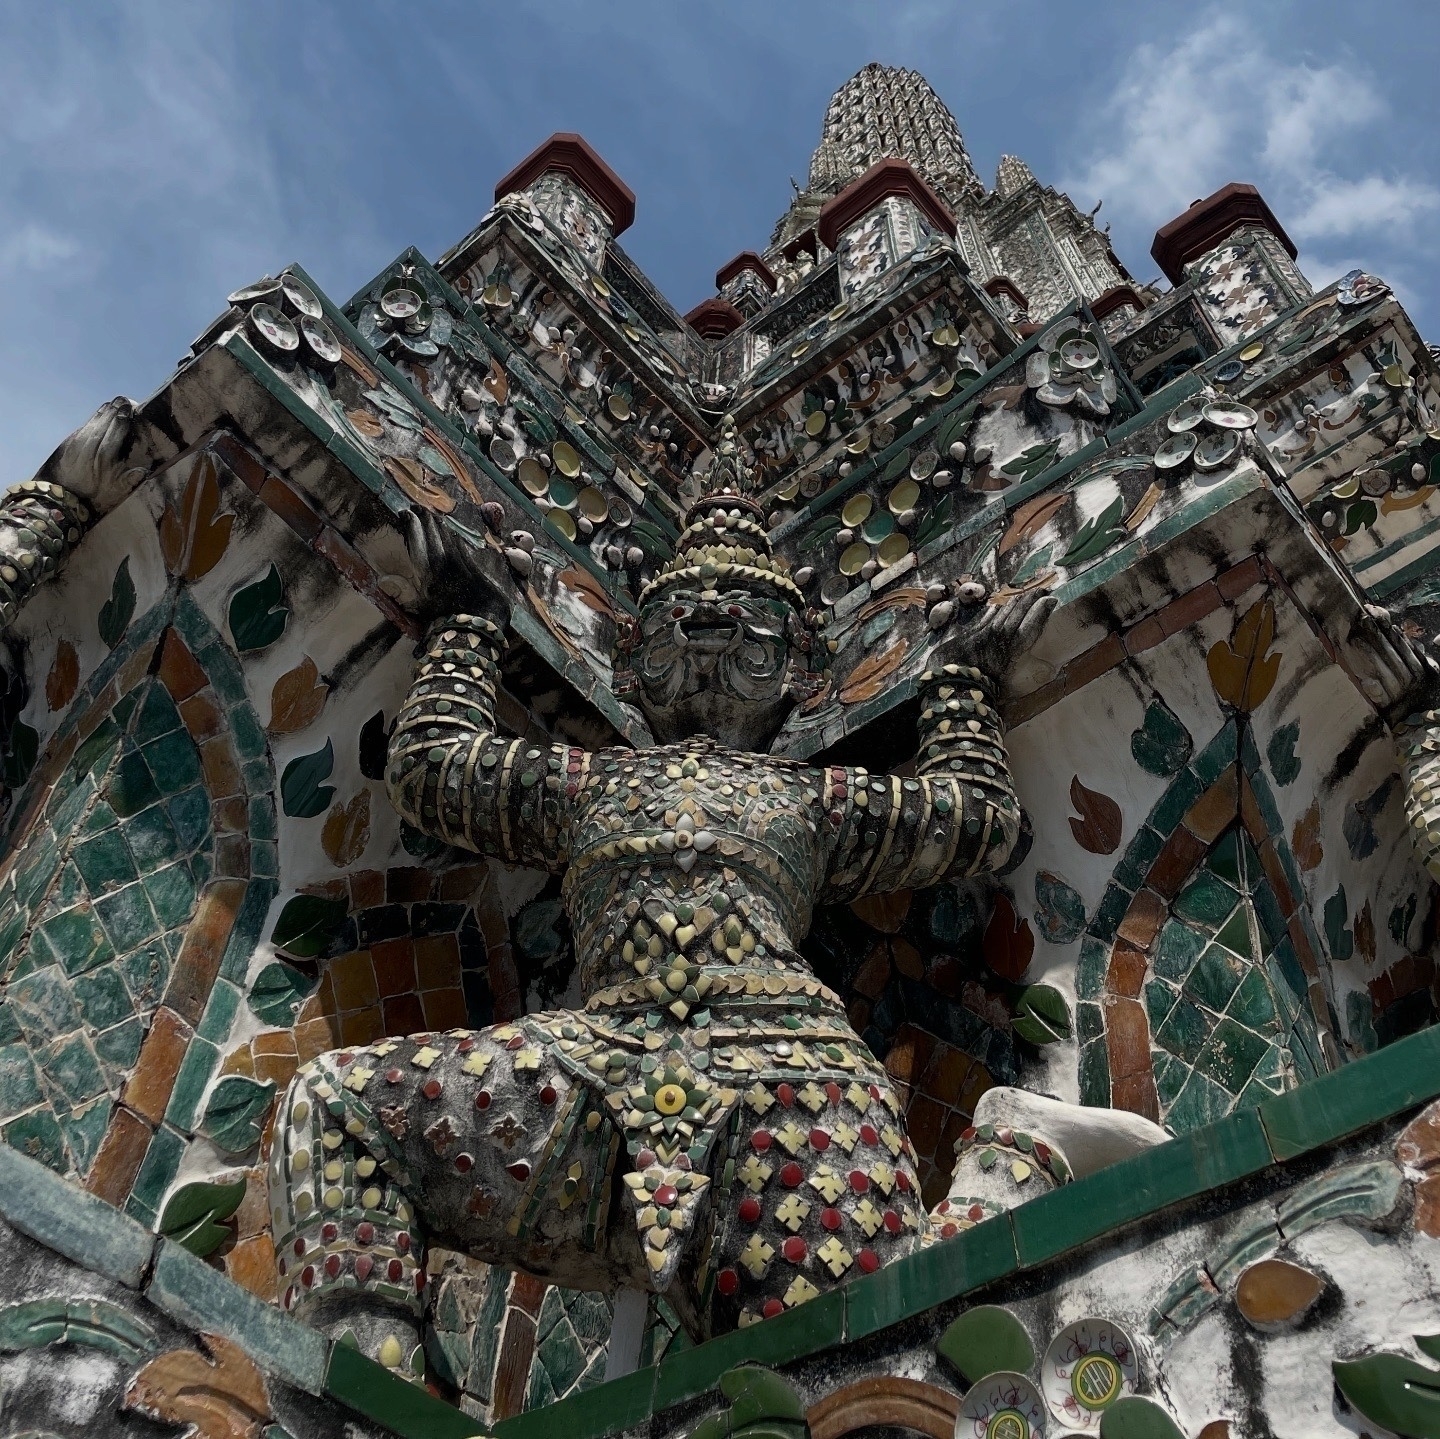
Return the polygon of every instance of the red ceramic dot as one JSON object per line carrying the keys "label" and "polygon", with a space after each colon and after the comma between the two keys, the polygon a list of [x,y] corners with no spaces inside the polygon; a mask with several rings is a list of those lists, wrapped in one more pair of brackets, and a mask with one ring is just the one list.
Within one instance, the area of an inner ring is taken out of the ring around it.
{"label": "red ceramic dot", "polygon": [[981,1205],[976,1204],[971,1206],[967,1212],[967,1217],[971,1220],[978,1223],[985,1218],[985,1212]]}
{"label": "red ceramic dot", "polygon": [[954,1236],[958,1232],[958,1225],[953,1222],[947,1222],[941,1227],[940,1234],[942,1238],[949,1238]]}
{"label": "red ceramic dot", "polygon": [[471,1038],[466,1038],[459,1041],[457,1048],[457,1052],[461,1054],[468,1054],[475,1048],[475,1041]]}
{"label": "red ceramic dot", "polygon": [[473,1156],[468,1153],[462,1152],[454,1159],[454,1166],[457,1171],[462,1174],[469,1173],[473,1167],[474,1163]]}
{"label": "red ceramic dot", "polygon": [[783,1166],[780,1172],[780,1179],[783,1185],[790,1188],[798,1187],[803,1181],[804,1173],[800,1165],[794,1162],[790,1162]]}
{"label": "red ceramic dot", "polygon": [[821,1213],[821,1224],[827,1230],[833,1232],[838,1231],[843,1225],[843,1216],[837,1208],[827,1207]]}
{"label": "red ceramic dot", "polygon": [[374,1266],[374,1261],[371,1255],[365,1254],[357,1257],[354,1264],[354,1272],[358,1280],[363,1283],[369,1278]]}
{"label": "red ceramic dot", "polygon": [[781,1083],[776,1090],[776,1096],[782,1106],[788,1108],[793,1106],[795,1097],[793,1087],[787,1083]]}
{"label": "red ceramic dot", "polygon": [[1048,1165],[1051,1157],[1051,1151],[1047,1145],[1037,1140],[1034,1144],[1034,1152],[1037,1159],[1043,1164]]}
{"label": "red ceramic dot", "polygon": [[892,1209],[887,1209],[882,1216],[885,1229],[892,1234],[898,1234],[902,1228],[901,1216]]}
{"label": "red ceramic dot", "polygon": [[673,1206],[678,1197],[678,1191],[673,1185],[663,1184],[654,1193],[654,1203],[661,1207],[666,1208]]}
{"label": "red ceramic dot", "polygon": [[288,1311],[293,1305],[295,1297],[295,1288],[291,1286],[286,1289],[283,1302],[284,1308]]}
{"label": "red ceramic dot", "polygon": [[366,1245],[373,1243],[375,1236],[374,1224],[367,1221],[356,1226],[355,1237],[358,1243]]}
{"label": "red ceramic dot", "polygon": [[782,1248],[783,1257],[789,1262],[796,1264],[802,1263],[806,1258],[808,1251],[805,1241],[800,1236],[792,1236],[785,1239]]}
{"label": "red ceramic dot", "polygon": [[400,1254],[404,1255],[409,1253],[411,1246],[411,1238],[408,1232],[402,1232],[396,1235],[394,1243],[396,1249]]}
{"label": "red ceramic dot", "polygon": [[867,1247],[860,1249],[856,1257],[858,1265],[862,1273],[874,1273],[880,1266],[880,1260],[873,1250]]}
{"label": "red ceramic dot", "polygon": [[861,1140],[867,1145],[876,1145],[879,1141],[879,1136],[874,1126],[867,1124],[862,1124],[860,1131]]}
{"label": "red ceramic dot", "polygon": [[305,1267],[302,1271],[300,1277],[301,1284],[307,1288],[311,1287],[314,1283],[316,1271],[313,1265]]}
{"label": "red ceramic dot", "polygon": [[387,1070],[384,1076],[387,1082],[393,1085],[399,1083],[403,1077],[403,1072],[398,1068],[392,1068]]}
{"label": "red ceramic dot", "polygon": [[732,1268],[721,1269],[717,1276],[717,1288],[722,1296],[731,1296],[737,1292],[740,1282],[738,1272]]}
{"label": "red ceramic dot", "polygon": [[306,1243],[303,1237],[297,1237],[293,1246],[293,1251],[296,1256],[303,1256],[306,1250]]}
{"label": "red ceramic dot", "polygon": [[335,1056],[336,1062],[342,1065],[347,1065],[353,1062],[354,1056],[352,1052],[342,1052]]}
{"label": "red ceramic dot", "polygon": [[426,1284],[427,1277],[423,1269],[417,1269],[414,1274],[414,1285],[417,1293],[423,1292]]}
{"label": "red ceramic dot", "polygon": [[556,1102],[557,1096],[557,1092],[554,1086],[547,1084],[540,1089],[539,1096],[540,1101],[543,1105],[550,1106]]}
{"label": "red ceramic dot", "polygon": [[338,1277],[341,1269],[341,1257],[337,1254],[332,1254],[326,1258],[324,1265],[324,1271],[327,1277],[332,1278]]}
{"label": "red ceramic dot", "polygon": [[948,1198],[939,1203],[936,1207],[934,1212],[941,1214],[948,1214],[950,1209]]}
{"label": "red ceramic dot", "polygon": [[863,1194],[868,1190],[870,1182],[868,1176],[862,1171],[857,1169],[851,1171],[847,1178],[852,1191],[858,1194]]}
{"label": "red ceramic dot", "polygon": [[637,1169],[644,1169],[655,1163],[656,1157],[654,1151],[646,1148],[641,1148],[636,1155],[636,1165]]}
{"label": "red ceramic dot", "polygon": [[523,1182],[528,1179],[531,1172],[531,1167],[528,1161],[522,1160],[507,1166],[507,1172],[518,1181]]}
{"label": "red ceramic dot", "polygon": [[831,1105],[839,1105],[842,1096],[842,1092],[838,1083],[832,1081],[825,1084],[825,1091],[828,1099]]}
{"label": "red ceramic dot", "polygon": [[769,1131],[762,1129],[757,1129],[752,1133],[750,1141],[753,1149],[758,1152],[765,1152],[770,1148],[773,1141]]}
{"label": "red ceramic dot", "polygon": [[524,1034],[517,1034],[509,1040],[506,1046],[507,1050],[514,1051],[522,1047],[525,1041]]}
{"label": "red ceramic dot", "polygon": [[881,1092],[877,1084],[869,1084],[868,1090],[872,1099],[877,1102],[881,1100]]}
{"label": "red ceramic dot", "polygon": [[810,1147],[817,1152],[822,1152],[828,1149],[831,1141],[828,1133],[819,1127],[811,1129],[808,1138]]}
{"label": "red ceramic dot", "polygon": [[441,1080],[437,1078],[431,1078],[426,1081],[422,1088],[422,1094],[429,1100],[433,1101],[439,1098],[443,1088]]}
{"label": "red ceramic dot", "polygon": [[740,1202],[738,1213],[741,1220],[746,1223],[753,1224],[758,1222],[762,1213],[762,1207],[759,1200],[752,1196],[748,1196]]}
{"label": "red ceramic dot", "polygon": [[966,1128],[962,1133],[960,1137],[961,1142],[968,1143],[975,1141],[977,1130],[973,1125]]}
{"label": "red ceramic dot", "polygon": [[779,1299],[773,1298],[765,1301],[762,1310],[762,1316],[765,1318],[772,1318],[777,1316],[783,1312],[784,1305]]}
{"label": "red ceramic dot", "polygon": [[404,1276],[404,1266],[399,1259],[391,1259],[386,1266],[386,1278],[393,1283],[398,1283]]}
{"label": "red ceramic dot", "polygon": [[481,1090],[476,1094],[474,1102],[475,1108],[482,1111],[488,1108],[492,1101],[491,1093],[487,1090]]}
{"label": "red ceramic dot", "polygon": [[897,1184],[901,1192],[908,1193],[911,1189],[911,1181],[907,1172],[899,1169],[896,1173],[896,1178]]}

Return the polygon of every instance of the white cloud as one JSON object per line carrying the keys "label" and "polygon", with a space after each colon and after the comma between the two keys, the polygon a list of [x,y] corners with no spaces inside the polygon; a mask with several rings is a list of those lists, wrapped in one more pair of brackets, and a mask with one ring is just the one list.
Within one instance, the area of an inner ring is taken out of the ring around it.
{"label": "white cloud", "polygon": [[1318,273],[1333,268],[1325,241],[1362,241],[1372,268],[1396,235],[1415,241],[1414,223],[1440,206],[1440,189],[1405,173],[1373,173],[1374,156],[1386,153],[1387,104],[1374,78],[1359,64],[1319,64],[1293,49],[1293,30],[1283,25],[1266,30],[1264,12],[1242,11],[1222,2],[1189,21],[1184,34],[1167,43],[1143,43],[1130,52],[1087,134],[1076,136],[1077,147],[1089,140],[1089,156],[1073,164],[1064,185],[1083,206],[1101,198],[1129,248],[1144,249],[1154,229],[1232,179],[1256,183],[1294,239],[1321,250],[1310,258]]}
{"label": "white cloud", "polygon": [[71,260],[80,252],[81,246],[72,236],[60,233],[40,223],[28,220],[0,244],[0,276],[22,271],[45,271]]}

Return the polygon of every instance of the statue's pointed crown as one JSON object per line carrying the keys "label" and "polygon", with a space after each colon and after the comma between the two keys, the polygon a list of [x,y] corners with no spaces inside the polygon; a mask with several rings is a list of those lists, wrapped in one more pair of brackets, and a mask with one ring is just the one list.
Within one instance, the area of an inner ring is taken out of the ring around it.
{"label": "statue's pointed crown", "polygon": [[788,563],[775,555],[763,522],[765,513],[754,497],[758,471],[731,415],[723,418],[711,463],[699,478],[700,494],[687,511],[675,554],[640,592],[641,604],[665,590],[713,590],[724,584],[767,588],[804,611],[804,595],[790,578]]}

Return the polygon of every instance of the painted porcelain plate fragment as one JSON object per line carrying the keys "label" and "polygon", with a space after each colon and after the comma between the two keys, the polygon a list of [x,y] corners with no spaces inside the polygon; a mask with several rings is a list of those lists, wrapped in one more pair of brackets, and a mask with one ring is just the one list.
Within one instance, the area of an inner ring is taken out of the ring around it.
{"label": "painted porcelain plate fragment", "polygon": [[1139,1374],[1138,1361],[1133,1341],[1125,1330],[1107,1319],[1090,1317],[1080,1320],[1064,1328],[1049,1345],[1042,1363],[1041,1380],[1047,1406],[1066,1429],[1083,1433],[1098,1433],[1102,1413],[1119,1398],[1136,1390]]}
{"label": "painted porcelain plate fragment", "polygon": [[1034,1385],[1022,1374],[1006,1371],[996,1371],[975,1383],[967,1393],[956,1421],[955,1439],[1042,1439],[1046,1420],[1044,1405]]}

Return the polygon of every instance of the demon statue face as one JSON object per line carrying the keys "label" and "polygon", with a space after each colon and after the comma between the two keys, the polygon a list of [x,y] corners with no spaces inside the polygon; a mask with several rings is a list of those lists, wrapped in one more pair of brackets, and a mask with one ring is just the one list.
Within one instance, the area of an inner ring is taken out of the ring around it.
{"label": "demon statue face", "polygon": [[813,638],[801,593],[790,579],[784,561],[774,558],[758,506],[742,492],[744,473],[732,424],[724,426],[702,498],[691,507],[675,556],[641,592],[639,620],[627,637],[629,671],[622,679],[645,713],[657,740],[665,744],[703,733],[732,749],[762,751],[769,747],[796,702],[811,691]]}

